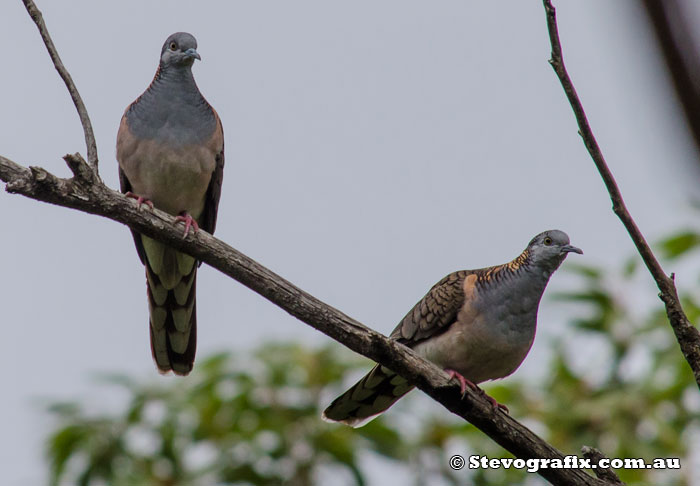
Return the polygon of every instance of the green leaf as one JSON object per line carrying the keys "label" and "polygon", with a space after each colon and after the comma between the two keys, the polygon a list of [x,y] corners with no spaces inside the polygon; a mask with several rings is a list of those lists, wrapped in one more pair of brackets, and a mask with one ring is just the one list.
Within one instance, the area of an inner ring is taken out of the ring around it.
{"label": "green leaf", "polygon": [[657,245],[661,251],[661,257],[671,260],[676,259],[688,253],[700,245],[700,235],[696,232],[688,230],[676,234],[663,240]]}

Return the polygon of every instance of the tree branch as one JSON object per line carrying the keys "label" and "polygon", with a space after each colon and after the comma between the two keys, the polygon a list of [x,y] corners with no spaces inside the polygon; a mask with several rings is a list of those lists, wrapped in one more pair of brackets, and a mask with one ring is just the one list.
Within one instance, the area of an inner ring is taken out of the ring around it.
{"label": "tree branch", "polygon": [[[0,155],[0,178],[7,183],[6,190],[41,201],[71,208],[105,217],[124,224],[143,234],[163,242],[204,262],[241,283],[297,318],[356,352],[386,366],[400,374],[452,412],[469,421],[510,452],[523,459],[535,458],[564,459],[563,454],[506,414],[495,411],[488,400],[469,389],[463,400],[457,385],[449,380],[447,374],[434,364],[423,359],[410,349],[369,328],[309,294],[220,240],[201,230],[183,239],[182,228],[171,215],[156,209],[138,209],[136,203],[98,181],[77,178],[61,179],[41,168],[32,167],[27,169]],[[552,484],[569,486],[586,485],[600,486],[607,484],[578,469],[542,469],[538,472]],[[91,170],[79,154],[64,156],[75,175]]]}
{"label": "tree branch", "polygon": [[22,0],[27,11],[37,27],[55,68],[64,82],[72,99],[78,113],[83,128],[87,151],[89,164],[97,176],[98,173],[98,157],[95,137],[87,110],[70,74],[63,64],[43,20],[42,14],[36,6],[33,0]]}
{"label": "tree branch", "polygon": [[656,282],[660,292],[659,296],[664,303],[667,315],[683,354],[694,374],[696,381],[700,387],[700,333],[689,321],[680,303],[673,277],[666,275],[625,205],[622,195],[593,134],[581,103],[564,64],[556,19],[556,12],[550,0],[543,0],[547,18],[547,23],[552,50],[550,62],[559,79],[574,112],[582,139],[600,174],[612,200],[612,209],[622,222],[629,234],[649,271]]}
{"label": "tree branch", "polygon": [[700,106],[700,89],[697,84],[700,79],[700,54],[693,40],[683,4],[680,0],[640,0],[651,23],[679,101],[689,127],[696,149],[696,155],[700,155]]}

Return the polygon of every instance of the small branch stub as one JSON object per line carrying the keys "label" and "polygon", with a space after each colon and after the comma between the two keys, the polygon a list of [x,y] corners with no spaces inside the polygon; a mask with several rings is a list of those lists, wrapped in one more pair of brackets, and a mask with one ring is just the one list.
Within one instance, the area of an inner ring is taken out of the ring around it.
{"label": "small branch stub", "polygon": [[[625,485],[626,483],[622,482],[618,476],[611,467],[604,468],[599,466],[593,469],[594,472],[598,478],[605,481],[611,485]],[[602,459],[607,459],[605,455],[602,452],[595,448],[587,446],[583,446],[581,450],[584,457],[591,460],[591,463],[598,465]]]}

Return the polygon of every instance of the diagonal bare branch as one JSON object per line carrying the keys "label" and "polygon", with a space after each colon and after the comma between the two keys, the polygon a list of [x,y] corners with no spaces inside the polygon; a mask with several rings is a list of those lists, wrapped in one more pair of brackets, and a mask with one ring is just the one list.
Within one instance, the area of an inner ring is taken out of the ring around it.
{"label": "diagonal bare branch", "polygon": [[67,88],[79,115],[84,134],[87,150],[89,164],[97,176],[98,172],[98,157],[95,137],[89,116],[86,108],[70,74],[63,64],[56,48],[44,23],[42,14],[32,0],[22,0],[27,11],[37,27],[55,68],[64,82]]}
{"label": "diagonal bare branch", "polygon": [[690,322],[681,305],[674,282],[673,275],[667,276],[626,207],[621,193],[591,129],[581,102],[566,69],[563,59],[556,18],[556,12],[551,0],[543,0],[547,18],[547,23],[552,50],[550,63],[559,79],[574,112],[582,139],[600,174],[612,200],[612,209],[622,222],[628,232],[644,262],[655,281],[660,292],[659,296],[664,303],[667,315],[685,358],[693,371],[696,381],[700,387],[700,333]]}
{"label": "diagonal bare branch", "polygon": [[[80,174],[90,169],[78,153],[64,157],[76,177],[69,179],[58,178],[44,169],[33,167],[28,169],[0,156],[0,179],[7,183],[6,189],[34,199],[102,216],[124,224],[141,233],[168,244],[203,261],[246,286],[300,320],[329,336],[350,349],[394,370],[454,413],[473,424],[514,455],[524,459],[536,458],[565,459],[563,454],[510,416],[496,411],[484,397],[468,389],[463,400],[458,386],[449,380],[447,374],[434,364],[421,358],[410,349],[369,328],[309,294],[223,242],[203,231],[182,238],[182,227],[174,224],[175,220],[170,214],[157,210],[137,209],[136,203],[98,181],[79,178]],[[571,486],[586,485],[602,486],[608,484],[578,469],[540,469],[538,473],[553,484]]]}

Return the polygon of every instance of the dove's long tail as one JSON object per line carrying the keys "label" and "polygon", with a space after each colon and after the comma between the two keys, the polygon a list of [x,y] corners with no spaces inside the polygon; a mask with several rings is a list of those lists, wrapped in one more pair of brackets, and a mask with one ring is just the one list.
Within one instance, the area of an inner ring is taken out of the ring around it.
{"label": "dove's long tail", "polygon": [[197,261],[193,258],[177,251],[145,236],[141,236],[146,257],[146,273],[149,308],[149,320],[151,348],[153,357],[160,372],[165,373],[171,370],[177,375],[187,375],[193,369],[196,347],[196,287]]}
{"label": "dove's long tail", "polygon": [[356,384],[332,402],[323,413],[324,420],[341,422],[354,427],[359,427],[365,424],[386,410],[413,388],[406,380],[384,366],[377,365]]}

